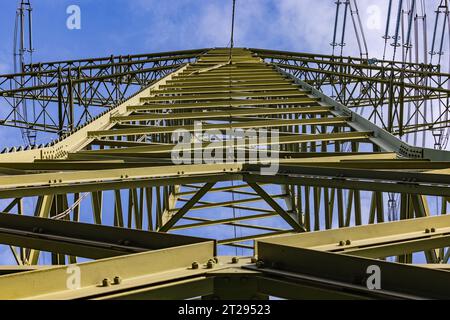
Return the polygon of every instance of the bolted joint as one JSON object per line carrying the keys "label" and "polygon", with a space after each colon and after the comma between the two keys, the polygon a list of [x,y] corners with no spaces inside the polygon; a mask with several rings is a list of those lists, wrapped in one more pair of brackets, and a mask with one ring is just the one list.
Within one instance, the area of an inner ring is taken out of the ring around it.
{"label": "bolted joint", "polygon": [[215,264],[214,260],[209,260],[206,265],[207,269],[213,269],[215,265]]}
{"label": "bolted joint", "polygon": [[104,278],[102,281],[102,282],[101,286],[104,287],[108,287],[110,286],[110,282],[108,278]]}

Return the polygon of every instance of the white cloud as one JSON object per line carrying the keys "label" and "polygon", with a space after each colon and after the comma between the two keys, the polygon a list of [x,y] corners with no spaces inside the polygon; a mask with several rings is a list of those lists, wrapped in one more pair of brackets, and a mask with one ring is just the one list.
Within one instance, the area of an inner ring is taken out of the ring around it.
{"label": "white cloud", "polygon": [[[335,10],[335,2],[326,0],[238,0],[237,5],[235,39],[236,46],[265,48],[320,53],[331,53],[331,47]],[[231,1],[215,0],[199,0],[194,2],[186,0],[161,2],[154,0],[136,0],[129,3],[133,14],[148,17],[150,27],[146,34],[146,42],[150,48],[174,48],[178,49],[221,46],[226,46],[230,41],[231,13]],[[370,57],[383,58],[384,41],[383,37],[386,21],[388,0],[358,0],[360,18],[365,32]],[[359,52],[350,13],[348,15],[344,54],[358,56]],[[428,26],[432,25],[434,21],[434,9],[440,0],[426,1],[428,16]],[[393,36],[397,4],[394,0],[389,36]],[[393,50],[390,39],[387,44],[387,53],[386,58],[392,58]],[[398,53],[397,59],[401,58]]]}
{"label": "white cloud", "polygon": [[331,31],[332,12],[330,9],[330,3],[311,0],[302,1],[288,0],[278,2],[279,10],[277,36],[285,38],[288,45],[297,50],[304,50],[307,48],[312,51],[322,52],[329,47]]}

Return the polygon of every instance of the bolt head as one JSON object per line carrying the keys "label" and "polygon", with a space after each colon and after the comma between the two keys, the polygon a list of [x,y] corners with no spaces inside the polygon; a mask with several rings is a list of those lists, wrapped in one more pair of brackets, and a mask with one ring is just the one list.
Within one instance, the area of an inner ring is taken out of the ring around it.
{"label": "bolt head", "polygon": [[233,257],[232,259],[232,263],[235,264],[237,264],[239,262],[239,258],[237,257]]}
{"label": "bolt head", "polygon": [[194,270],[199,268],[199,266],[198,262],[193,262],[192,265],[192,269],[194,269]]}
{"label": "bolt head", "polygon": [[102,286],[104,287],[108,287],[110,284],[110,282],[108,278],[106,278],[102,280]]}

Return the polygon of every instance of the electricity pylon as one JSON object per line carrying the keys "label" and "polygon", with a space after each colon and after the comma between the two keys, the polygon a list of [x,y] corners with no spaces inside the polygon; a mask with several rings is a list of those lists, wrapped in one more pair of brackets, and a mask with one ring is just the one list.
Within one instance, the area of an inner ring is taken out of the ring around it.
{"label": "electricity pylon", "polygon": [[[49,145],[23,150],[6,150],[0,157],[0,197],[10,201],[0,216],[0,242],[9,246],[18,266],[3,268],[0,280],[0,298],[55,299],[89,298],[94,299],[176,299],[199,297],[207,299],[266,299],[271,296],[296,299],[316,298],[449,298],[450,277],[448,272],[450,216],[445,215],[450,197],[450,152],[411,146],[317,89],[309,83],[281,69],[297,69],[309,72],[304,65],[288,64],[297,59],[293,53],[272,53],[272,61],[267,62],[269,51],[236,49],[217,49],[187,53],[182,57],[196,60],[175,68],[176,62],[167,68],[171,72],[152,82],[127,99],[121,97],[117,106],[106,110],[82,126],[75,128]],[[399,221],[386,223],[389,194],[399,195]],[[381,270],[382,288],[374,291],[368,284],[369,270]],[[128,69],[119,71],[115,84],[119,93],[120,81],[130,81],[136,73]],[[403,102],[392,97],[390,104],[393,113]],[[344,75],[336,73],[327,76],[331,83]],[[439,213],[429,204],[430,200],[439,202]],[[393,77],[390,94],[399,85]],[[68,97],[60,92],[60,103]],[[377,80],[360,78],[360,82]],[[70,81],[71,90],[78,86]],[[402,95],[408,85],[404,81]],[[110,81],[99,77],[95,81]]]}

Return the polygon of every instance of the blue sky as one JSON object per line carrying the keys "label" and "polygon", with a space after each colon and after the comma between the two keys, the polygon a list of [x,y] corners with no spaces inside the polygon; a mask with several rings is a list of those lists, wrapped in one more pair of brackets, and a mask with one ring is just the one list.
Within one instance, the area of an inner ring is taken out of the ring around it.
{"label": "blue sky", "polygon": [[[42,61],[145,52],[153,52],[204,47],[226,46],[229,42],[231,0],[173,0],[169,1],[151,0],[34,0],[33,6],[36,61]],[[238,0],[237,5],[236,36],[236,45],[240,46],[273,48],[300,51],[328,52],[334,12],[334,1],[324,0]],[[11,58],[15,10],[17,6],[17,0],[2,1],[0,13],[0,37],[2,45],[0,49],[0,62],[2,71],[8,71]],[[70,5],[77,5],[81,8],[82,30],[67,30],[66,25],[66,8]],[[381,2],[364,0],[362,8]],[[362,9],[363,21],[368,14]]]}
{"label": "blue sky", "polygon": [[[231,0],[32,0],[34,20],[35,61],[43,61],[124,54],[154,52],[229,45]],[[321,53],[329,53],[335,12],[335,0],[237,0],[236,33],[236,45],[239,46]],[[388,0],[358,0],[359,11],[368,42],[370,56],[380,58],[384,41],[381,37],[384,32]],[[13,34],[15,13],[19,0],[7,0],[0,3],[0,73],[11,71]],[[70,30],[65,26],[68,15],[65,10],[71,5],[78,5],[81,10],[81,30]],[[348,22],[345,55],[354,55],[358,53],[350,18]],[[427,0],[428,26],[432,30],[434,15],[433,8],[440,0]],[[395,20],[391,20],[391,35],[393,32]]]}

